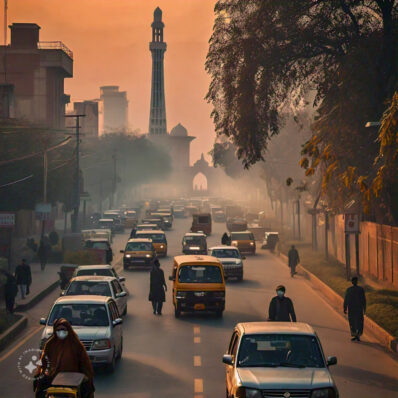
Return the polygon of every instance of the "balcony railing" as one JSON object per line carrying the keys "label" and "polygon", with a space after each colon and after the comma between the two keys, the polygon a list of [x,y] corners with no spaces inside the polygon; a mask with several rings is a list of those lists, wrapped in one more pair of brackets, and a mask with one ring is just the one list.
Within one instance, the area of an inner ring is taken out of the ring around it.
{"label": "balcony railing", "polygon": [[40,41],[42,42],[38,42],[38,48],[41,49],[51,49],[60,50],[64,51],[73,61],[73,53],[65,44],[60,41]]}

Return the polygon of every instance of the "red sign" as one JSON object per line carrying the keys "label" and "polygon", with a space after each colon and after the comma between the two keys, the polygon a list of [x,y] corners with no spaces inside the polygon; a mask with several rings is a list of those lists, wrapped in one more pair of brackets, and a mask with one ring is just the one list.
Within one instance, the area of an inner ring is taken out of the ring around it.
{"label": "red sign", "polygon": [[346,214],[344,215],[345,225],[345,233],[349,234],[350,233],[360,233],[359,216],[358,214]]}

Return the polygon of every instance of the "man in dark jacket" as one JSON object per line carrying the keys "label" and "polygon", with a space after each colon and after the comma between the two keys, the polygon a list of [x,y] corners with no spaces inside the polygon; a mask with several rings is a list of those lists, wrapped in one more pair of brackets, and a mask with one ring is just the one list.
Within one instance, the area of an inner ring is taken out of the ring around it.
{"label": "man in dark jacket", "polygon": [[19,288],[21,294],[21,298],[25,300],[25,296],[29,290],[30,284],[31,286],[32,279],[30,266],[27,264],[25,259],[22,259],[22,263],[16,267],[15,272],[15,274],[16,282]]}
{"label": "man in dark jacket", "polygon": [[364,321],[364,316],[366,309],[366,301],[365,292],[363,288],[358,285],[358,277],[354,276],[351,281],[353,286],[352,286],[346,290],[345,298],[344,303],[344,313],[347,314],[348,309],[348,317],[352,339],[350,340],[354,341],[360,341],[360,337],[363,333]]}
{"label": "man in dark jacket", "polygon": [[227,233],[225,232],[222,237],[221,242],[222,245],[230,245],[230,239]]}
{"label": "man in dark jacket", "polygon": [[155,259],[153,267],[150,274],[150,288],[149,299],[152,303],[153,309],[154,314],[162,315],[163,302],[165,302],[165,291],[167,291],[167,286],[166,284],[163,270],[160,267],[159,259]]}
{"label": "man in dark jacket", "polygon": [[5,300],[6,310],[9,314],[14,312],[15,298],[17,294],[18,290],[16,282],[16,280],[13,275],[7,272],[8,271],[1,270],[1,272],[5,275],[7,279],[5,284],[4,287],[4,296]]}
{"label": "man in dark jacket", "polygon": [[270,303],[269,310],[269,316],[268,321],[286,322],[296,322],[296,317],[292,300],[285,295],[286,288],[282,285],[280,285],[276,288],[277,296],[273,297]]}
{"label": "man in dark jacket", "polygon": [[296,273],[296,266],[299,264],[300,260],[298,252],[294,245],[292,245],[291,248],[288,253],[288,265],[291,271],[291,277],[293,277]]}

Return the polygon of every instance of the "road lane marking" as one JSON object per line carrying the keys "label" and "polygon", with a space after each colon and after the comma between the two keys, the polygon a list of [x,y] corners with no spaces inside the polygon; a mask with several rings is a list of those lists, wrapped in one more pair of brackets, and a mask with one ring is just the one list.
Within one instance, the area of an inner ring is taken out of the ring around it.
{"label": "road lane marking", "polygon": [[194,326],[194,335],[199,335],[200,333],[200,326]]}
{"label": "road lane marking", "polygon": [[18,349],[27,341],[32,337],[40,330],[44,328],[44,326],[40,326],[36,328],[27,335],[14,347],[4,355],[1,357],[0,358],[0,362],[4,361],[6,359]]}
{"label": "road lane marking", "polygon": [[202,363],[201,358],[201,356],[194,356],[194,366],[196,367],[200,367]]}
{"label": "road lane marking", "polygon": [[196,344],[200,344],[201,342],[201,337],[199,336],[195,336],[194,339],[194,343]]}
{"label": "road lane marking", "polygon": [[197,393],[203,393],[203,379],[194,379],[194,392]]}

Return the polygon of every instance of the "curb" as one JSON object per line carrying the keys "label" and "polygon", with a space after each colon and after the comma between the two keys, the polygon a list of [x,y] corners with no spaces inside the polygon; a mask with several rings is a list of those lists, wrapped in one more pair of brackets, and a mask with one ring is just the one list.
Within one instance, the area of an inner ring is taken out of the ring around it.
{"label": "curb", "polygon": [[0,351],[2,350],[14,340],[18,334],[22,332],[27,326],[28,322],[28,318],[27,317],[23,315],[17,322],[0,335]]}
{"label": "curb", "polygon": [[37,294],[28,302],[22,304],[18,304],[15,309],[15,311],[22,312],[28,310],[34,306],[40,301],[47,295],[51,292],[58,286],[59,286],[59,281],[57,280],[51,284],[46,288]]}
{"label": "curb", "polygon": [[[364,329],[379,341],[379,343],[394,353],[398,353],[398,340],[365,314],[364,319]],[[300,264],[298,267],[303,271],[306,277],[314,287],[321,291],[321,293],[330,303],[336,311],[343,308],[344,300],[342,297],[331,288]],[[289,257],[279,252],[279,257],[283,259],[287,262]]]}

